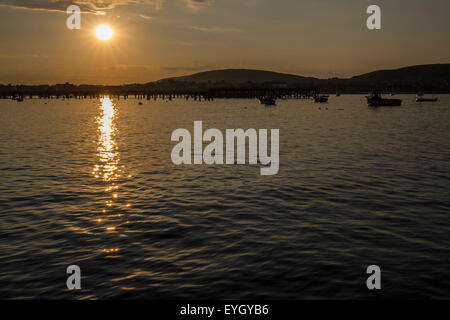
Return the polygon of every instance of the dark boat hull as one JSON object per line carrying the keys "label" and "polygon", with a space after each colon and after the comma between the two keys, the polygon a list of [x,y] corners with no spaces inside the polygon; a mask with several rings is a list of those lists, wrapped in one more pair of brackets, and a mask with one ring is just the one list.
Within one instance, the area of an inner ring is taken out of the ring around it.
{"label": "dark boat hull", "polygon": [[376,98],[372,98],[366,97],[367,101],[367,105],[370,107],[389,106],[401,106],[402,102],[402,100],[398,99],[392,99]]}
{"label": "dark boat hull", "polygon": [[319,103],[327,103],[328,101],[328,96],[316,96],[318,97],[313,97],[314,101],[314,102]]}
{"label": "dark boat hull", "polygon": [[439,100],[436,98],[431,99],[423,98],[418,98],[417,97],[416,102],[436,102]]}
{"label": "dark boat hull", "polygon": [[268,98],[260,98],[259,100],[260,104],[266,105],[269,106],[276,105],[276,99]]}

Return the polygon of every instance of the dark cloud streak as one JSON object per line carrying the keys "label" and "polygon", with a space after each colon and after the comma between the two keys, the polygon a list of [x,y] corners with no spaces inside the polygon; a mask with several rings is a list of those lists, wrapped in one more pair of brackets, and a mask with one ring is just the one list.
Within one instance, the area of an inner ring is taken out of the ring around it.
{"label": "dark cloud streak", "polygon": [[[152,5],[155,9],[159,9],[165,0],[0,0],[0,5],[18,8],[52,11],[61,11],[65,12],[70,5],[78,5],[83,12],[95,13],[113,9],[118,6],[137,4],[143,4]],[[216,0],[184,0],[187,1],[187,6],[191,8],[196,9],[211,5]]]}
{"label": "dark cloud streak", "polygon": [[216,1],[214,0],[188,0],[188,6],[195,9],[211,5],[212,4]]}
{"label": "dark cloud streak", "polygon": [[12,7],[29,9],[53,11],[66,11],[69,6],[74,4],[79,6],[83,12],[90,12],[94,13],[106,10],[110,10],[119,5],[140,4],[138,3],[158,5],[163,0],[0,0],[0,5],[8,6]]}

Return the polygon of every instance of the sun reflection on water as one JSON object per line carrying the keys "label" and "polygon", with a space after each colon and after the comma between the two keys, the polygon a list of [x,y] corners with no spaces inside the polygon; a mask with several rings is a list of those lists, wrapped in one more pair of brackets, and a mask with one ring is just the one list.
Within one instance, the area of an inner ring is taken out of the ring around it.
{"label": "sun reflection on water", "polygon": [[[115,140],[114,141],[115,129],[114,121],[115,115],[115,107],[110,98],[105,96],[101,101],[102,102],[101,107],[102,112],[101,116],[97,119],[99,126],[100,135],[99,139],[98,152],[100,164],[96,165],[94,168],[95,177],[101,178],[105,181],[112,181],[119,177],[119,160],[120,162],[119,154]],[[114,188],[116,185],[110,185],[109,188]]]}
{"label": "sun reflection on water", "polygon": [[[122,217],[122,207],[127,205],[121,206],[119,192],[119,187],[118,183],[121,178],[122,169],[120,165],[120,156],[117,144],[115,138],[117,131],[115,124],[116,112],[116,107],[112,100],[108,97],[101,98],[100,113],[97,119],[99,135],[97,145],[97,150],[98,162],[94,167],[92,171],[93,176],[101,181],[103,190],[108,196],[104,203],[105,208],[101,210],[101,215],[94,220],[98,223],[102,225],[102,229],[108,233],[113,233],[117,232],[120,225],[120,217]],[[102,251],[106,253],[111,253],[110,249]]]}

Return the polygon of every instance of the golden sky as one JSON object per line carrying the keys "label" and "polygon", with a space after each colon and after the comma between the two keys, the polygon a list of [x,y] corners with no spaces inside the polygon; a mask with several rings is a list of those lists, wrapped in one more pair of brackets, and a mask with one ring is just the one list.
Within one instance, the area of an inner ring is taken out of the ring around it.
{"label": "golden sky", "polygon": [[[351,76],[379,69],[394,68],[412,65],[450,62],[450,23],[448,17],[450,2],[446,0],[404,0],[376,1],[382,10],[382,30],[370,32],[366,27],[366,8],[373,2],[361,0],[116,0],[0,0],[0,83],[60,83],[64,82],[102,84],[143,83],[171,76],[176,76],[214,69],[235,68],[261,69],[323,78]],[[83,10],[80,30],[69,30],[66,26],[67,17],[66,8],[72,4],[78,4]],[[95,34],[95,28],[100,24],[109,25],[115,34],[109,41],[100,41]]]}

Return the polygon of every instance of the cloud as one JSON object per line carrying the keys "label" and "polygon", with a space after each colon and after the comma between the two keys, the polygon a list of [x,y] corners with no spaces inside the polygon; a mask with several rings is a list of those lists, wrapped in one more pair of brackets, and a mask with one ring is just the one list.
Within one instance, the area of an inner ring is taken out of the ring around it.
{"label": "cloud", "polygon": [[140,14],[139,17],[143,18],[141,19],[149,20],[153,19],[153,16],[142,14]]}
{"label": "cloud", "polygon": [[192,26],[191,28],[198,31],[214,33],[234,32],[241,32],[242,30],[234,28],[227,28],[215,26],[204,27],[202,26]]}
{"label": "cloud", "polygon": [[83,12],[93,12],[97,13],[106,10],[110,10],[120,5],[141,4],[147,4],[152,5],[156,9],[160,8],[164,0],[0,0],[0,5],[2,5],[19,8],[54,11],[66,11],[69,6],[74,4],[79,5]]}
{"label": "cloud", "polygon": [[216,1],[214,0],[187,0],[187,4],[189,8],[196,9],[196,10],[201,8],[204,7],[208,6],[214,3]]}
{"label": "cloud", "polygon": [[159,69],[166,71],[178,73],[192,72],[196,72],[201,71],[214,69],[214,66],[208,65],[192,65],[188,66],[168,66],[162,67]]}
{"label": "cloud", "polygon": [[44,57],[37,54],[22,54],[10,55],[6,55],[0,54],[0,59],[14,59],[31,58],[40,58]]}
{"label": "cloud", "polygon": [[[78,5],[83,12],[97,13],[100,14],[119,6],[131,5],[136,4],[140,4],[152,6],[154,10],[159,10],[166,0],[0,0],[0,6],[8,6],[16,8],[51,11],[61,11],[65,12],[70,5]],[[183,0],[189,9],[198,10],[213,4],[216,0]]]}

